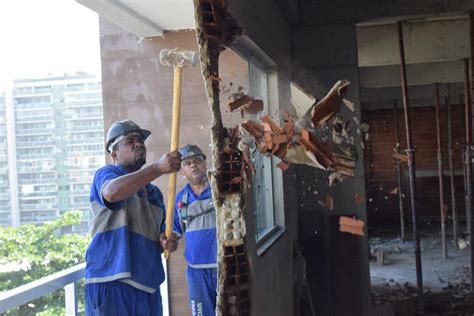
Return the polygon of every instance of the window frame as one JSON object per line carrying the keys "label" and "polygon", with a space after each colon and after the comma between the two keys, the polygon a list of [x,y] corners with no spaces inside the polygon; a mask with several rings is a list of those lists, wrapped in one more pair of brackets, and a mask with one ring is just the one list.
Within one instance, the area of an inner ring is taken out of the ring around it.
{"label": "window frame", "polygon": [[[279,123],[280,119],[279,106],[278,74],[276,65],[271,58],[267,55],[253,42],[246,36],[240,36],[235,42],[232,47],[235,52],[248,62],[249,68],[249,88],[250,96],[255,97],[260,97],[264,103],[264,108],[262,115],[266,114]],[[266,170],[270,170],[266,177],[270,182],[272,196],[270,197],[271,207],[265,207],[265,210],[272,213],[273,221],[271,226],[259,236],[257,234],[257,217],[254,215],[256,250],[258,256],[262,256],[286,231],[284,209],[284,202],[283,177],[277,166],[279,159],[275,157],[265,157],[260,154],[256,155],[263,160],[264,166],[271,167]],[[253,177],[252,182],[252,197],[254,200],[254,213],[255,211],[255,186]],[[246,118],[258,121],[261,115],[246,115]]]}

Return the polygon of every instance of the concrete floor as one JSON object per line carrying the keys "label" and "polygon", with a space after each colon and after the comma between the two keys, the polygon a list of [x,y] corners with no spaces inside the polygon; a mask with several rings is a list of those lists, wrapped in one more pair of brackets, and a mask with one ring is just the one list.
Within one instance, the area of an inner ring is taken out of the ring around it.
{"label": "concrete floor", "polygon": [[[370,262],[372,292],[374,299],[380,298],[391,301],[414,296],[416,292],[416,279],[415,258],[413,242],[403,242],[393,233],[386,233],[370,238],[370,251],[373,256]],[[470,247],[460,251],[455,245],[452,236],[448,236],[448,259],[442,259],[441,241],[439,229],[431,228],[422,229],[421,239],[422,263],[424,292],[436,293],[448,290],[462,294],[469,289],[470,281]],[[384,252],[386,262],[383,266],[377,263],[375,255],[379,250]]]}

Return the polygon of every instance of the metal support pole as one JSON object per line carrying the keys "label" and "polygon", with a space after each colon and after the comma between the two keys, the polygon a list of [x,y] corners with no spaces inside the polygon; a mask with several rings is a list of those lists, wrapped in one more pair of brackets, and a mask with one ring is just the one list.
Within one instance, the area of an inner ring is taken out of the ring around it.
{"label": "metal support pole", "polygon": [[458,233],[459,228],[458,217],[457,213],[456,198],[455,186],[454,177],[453,151],[452,138],[451,113],[450,103],[449,100],[450,96],[449,83],[448,86],[448,95],[445,99],[445,101],[447,112],[447,119],[448,141],[448,156],[449,164],[450,180],[451,198],[453,225],[453,233],[455,246],[457,244],[457,240],[459,232]]}
{"label": "metal support pole", "polygon": [[65,312],[66,316],[74,316],[78,315],[78,304],[76,286],[76,282],[74,282],[69,284],[64,287],[65,291]]}
{"label": "metal support pole", "polygon": [[441,139],[440,113],[439,84],[437,82],[435,85],[435,104],[436,120],[437,142],[437,160],[438,166],[439,188],[440,216],[441,220],[442,250],[442,255],[443,259],[447,259],[447,253],[446,230],[446,222],[447,208],[444,201],[444,186],[443,163],[443,157]]}
{"label": "metal support pole", "polygon": [[[467,184],[467,174],[466,165],[465,160],[466,162],[466,156],[465,158],[466,153],[465,146],[466,145],[463,145],[461,157],[462,158],[463,174],[464,194],[465,202],[467,199],[467,191],[468,193]],[[467,230],[467,234],[470,235],[471,219],[471,215],[468,207],[465,205],[466,222]],[[462,140],[464,144],[466,143],[466,129],[467,131],[466,122],[465,111],[463,111],[462,114],[464,125],[463,123],[464,129],[464,134]],[[460,94],[460,105],[464,104],[464,94]]]}
{"label": "metal support pole", "polygon": [[415,154],[413,148],[410,122],[409,115],[409,104],[405,57],[402,24],[400,20],[397,24],[400,58],[401,63],[400,66],[402,86],[402,90],[404,107],[404,115],[406,131],[407,145],[408,166],[409,178],[410,200],[413,224],[413,237],[415,249],[416,275],[417,281],[418,302],[418,307],[422,313],[424,309],[423,298],[423,282],[421,258],[420,239],[418,230],[418,226],[415,202],[416,200],[416,186],[415,179],[416,181],[415,164]]}
{"label": "metal support pole", "polygon": [[[396,166],[398,186],[398,195],[399,203],[400,219],[401,239],[404,243],[406,240],[405,228],[404,211],[403,201],[402,186],[402,176],[401,161],[398,159],[396,159]],[[394,100],[394,107],[395,129],[395,149],[397,153],[400,153],[399,130],[398,116],[397,105],[397,100]]]}
{"label": "metal support pole", "polygon": [[464,92],[465,114],[466,138],[465,153],[466,179],[466,210],[470,215],[470,230],[469,230],[471,250],[471,293],[474,289],[474,251],[472,250],[473,246],[474,238],[474,225],[473,221],[474,217],[472,213],[472,178],[471,151],[470,147],[472,142],[472,127],[471,123],[472,119],[472,111],[470,87],[470,83],[469,60],[464,58]]}

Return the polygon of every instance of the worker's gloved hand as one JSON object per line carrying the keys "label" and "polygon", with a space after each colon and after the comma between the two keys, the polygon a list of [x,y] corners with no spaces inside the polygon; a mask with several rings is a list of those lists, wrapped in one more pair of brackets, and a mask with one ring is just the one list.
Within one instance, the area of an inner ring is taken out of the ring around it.
{"label": "worker's gloved hand", "polygon": [[163,155],[156,164],[157,168],[161,171],[162,174],[166,174],[176,172],[180,170],[181,166],[181,154],[177,151],[172,151],[174,152],[170,152]]}
{"label": "worker's gloved hand", "polygon": [[166,237],[165,233],[161,233],[160,236],[160,242],[163,250],[166,250],[170,252],[173,252],[177,250],[179,240],[176,234],[174,233],[173,232],[169,238]]}

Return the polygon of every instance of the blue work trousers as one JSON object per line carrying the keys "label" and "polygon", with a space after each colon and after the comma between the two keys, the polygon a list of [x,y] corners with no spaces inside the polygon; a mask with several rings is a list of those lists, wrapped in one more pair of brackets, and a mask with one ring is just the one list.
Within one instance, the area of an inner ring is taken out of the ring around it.
{"label": "blue work trousers", "polygon": [[85,289],[85,316],[162,316],[163,312],[161,295],[159,289],[155,293],[151,294],[133,287],[127,284],[116,281],[111,282],[86,284]]}
{"label": "blue work trousers", "polygon": [[217,268],[193,268],[188,266],[187,271],[187,277],[192,316],[214,316],[216,308],[217,284]]}

